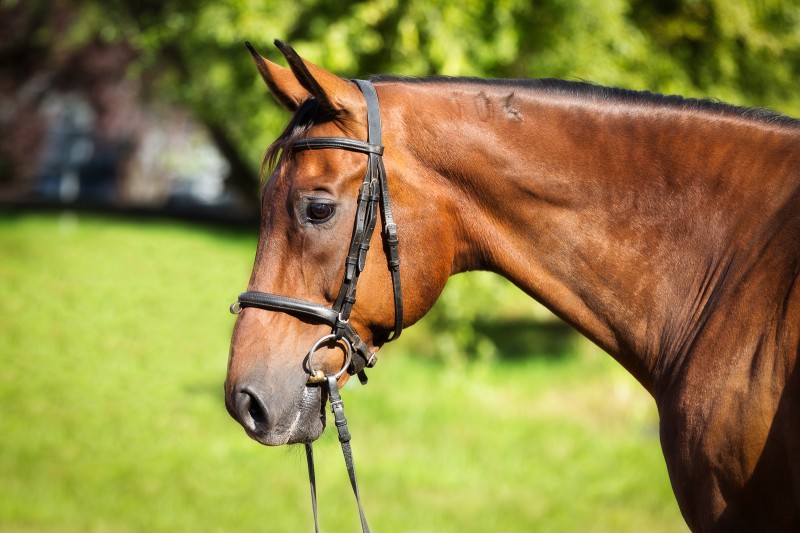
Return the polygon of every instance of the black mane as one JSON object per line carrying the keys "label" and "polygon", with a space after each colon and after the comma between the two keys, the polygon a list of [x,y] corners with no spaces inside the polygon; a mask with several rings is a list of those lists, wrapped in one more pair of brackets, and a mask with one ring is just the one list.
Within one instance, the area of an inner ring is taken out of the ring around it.
{"label": "black mane", "polygon": [[391,82],[417,84],[433,84],[478,85],[539,90],[551,93],[587,98],[647,105],[660,105],[689,110],[695,110],[743,117],[768,124],[795,127],[800,127],[800,120],[763,108],[751,108],[732,105],[713,99],[686,98],[678,95],[666,95],[650,92],[608,87],[587,82],[547,78],[537,79],[487,79],[471,77],[459,77],[437,76],[421,78],[413,78],[389,75],[377,75],[369,79],[375,82]]}
{"label": "black mane", "polygon": [[[448,84],[529,89],[584,98],[623,102],[645,105],[657,105],[742,117],[767,124],[800,128],[800,120],[763,108],[752,108],[736,106],[711,99],[686,98],[678,95],[666,95],[650,92],[608,87],[586,82],[570,81],[549,78],[537,79],[487,79],[471,77],[454,77],[440,76],[416,78],[388,75],[376,75],[369,79],[375,82],[392,82],[408,84]],[[304,137],[313,124],[330,119],[322,115],[319,104],[314,98],[310,98],[301,104],[282,133],[267,149],[261,169],[274,168],[282,152],[289,152],[296,141]]]}

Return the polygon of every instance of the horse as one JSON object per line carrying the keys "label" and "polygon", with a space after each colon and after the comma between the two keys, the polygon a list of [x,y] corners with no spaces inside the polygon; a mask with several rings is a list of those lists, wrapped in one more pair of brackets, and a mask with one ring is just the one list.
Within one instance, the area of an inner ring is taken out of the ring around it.
{"label": "horse", "polygon": [[[250,48],[259,73],[276,100],[294,114],[267,154],[275,169],[263,187],[260,234],[248,290],[255,294],[284,295],[288,307],[244,305],[233,328],[225,389],[226,407],[252,439],[269,446],[315,441],[325,428],[323,388],[309,383],[308,373],[329,373],[340,386],[375,358],[352,369],[350,343],[340,343],[345,325],[369,354],[377,351],[402,328],[412,325],[430,310],[451,274],[486,269],[507,278],[614,357],[653,396],[659,412],[659,433],[670,481],[682,515],[692,531],[800,531],[800,377],[797,366],[800,338],[800,121],[768,110],[550,79],[408,78],[382,75],[370,78],[379,102],[383,147],[371,145],[365,93],[356,85],[300,57],[290,46],[276,40],[289,68],[275,64]],[[384,166],[394,220],[364,239],[371,253],[357,254],[360,297],[344,317],[335,310],[351,266],[349,241],[362,213],[363,182],[370,180],[375,157]],[[396,228],[397,269],[386,236]],[[334,149],[335,139],[353,139],[351,148]],[[400,316],[395,291],[403,287]]]}

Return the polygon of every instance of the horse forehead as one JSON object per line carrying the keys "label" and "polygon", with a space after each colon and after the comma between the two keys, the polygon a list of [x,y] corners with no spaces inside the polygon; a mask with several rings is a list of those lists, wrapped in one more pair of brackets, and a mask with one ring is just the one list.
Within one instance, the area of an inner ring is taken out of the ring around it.
{"label": "horse forehead", "polygon": [[357,153],[335,149],[320,149],[316,150],[304,150],[295,154],[295,160],[294,164],[296,181],[299,181],[305,178],[314,178],[330,176],[349,172],[353,167],[359,163],[359,158]]}
{"label": "horse forehead", "polygon": [[359,153],[337,149],[318,149],[314,150],[304,150],[294,153],[287,169],[287,184],[289,194],[305,191],[326,190],[336,195],[356,194],[355,190],[363,177],[367,167],[367,157]]}

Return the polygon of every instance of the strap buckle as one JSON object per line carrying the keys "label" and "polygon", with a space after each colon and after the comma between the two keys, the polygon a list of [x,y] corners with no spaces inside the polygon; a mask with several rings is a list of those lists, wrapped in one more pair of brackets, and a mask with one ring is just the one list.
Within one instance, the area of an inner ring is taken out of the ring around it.
{"label": "strap buckle", "polygon": [[387,244],[394,245],[398,244],[397,229],[397,225],[393,222],[388,222],[385,226],[385,232],[387,239]]}

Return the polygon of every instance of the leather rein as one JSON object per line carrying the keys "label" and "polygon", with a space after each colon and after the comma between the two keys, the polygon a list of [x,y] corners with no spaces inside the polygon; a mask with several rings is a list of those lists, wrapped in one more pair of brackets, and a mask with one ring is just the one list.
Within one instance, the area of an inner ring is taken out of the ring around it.
{"label": "leather rein", "polygon": [[[347,426],[337,380],[346,371],[352,375],[357,374],[362,384],[367,382],[365,370],[374,366],[377,358],[348,321],[356,299],[356,289],[359,278],[365,266],[367,254],[380,210],[383,227],[383,240],[392,282],[395,317],[394,329],[387,342],[398,338],[403,328],[403,305],[399,266],[397,227],[393,217],[386,173],[382,158],[383,152],[379,101],[374,86],[368,81],[354,80],[365,98],[367,108],[368,142],[342,137],[311,137],[298,140],[293,146],[293,150],[339,149],[362,153],[368,156],[367,170],[359,190],[354,227],[346,260],[343,280],[336,300],[330,308],[311,302],[290,297],[254,291],[247,291],[239,295],[238,300],[230,306],[230,312],[237,314],[247,307],[286,313],[304,319],[328,324],[332,329],[331,333],[323,336],[313,345],[307,356],[304,369],[309,375],[308,384],[326,386],[352,488],[356,498],[363,532],[370,532],[361,505]],[[313,367],[313,354],[322,346],[333,342],[342,344],[345,349],[345,362],[337,373],[327,374]],[[311,443],[306,443],[306,449],[315,531],[318,531],[315,473]]]}

